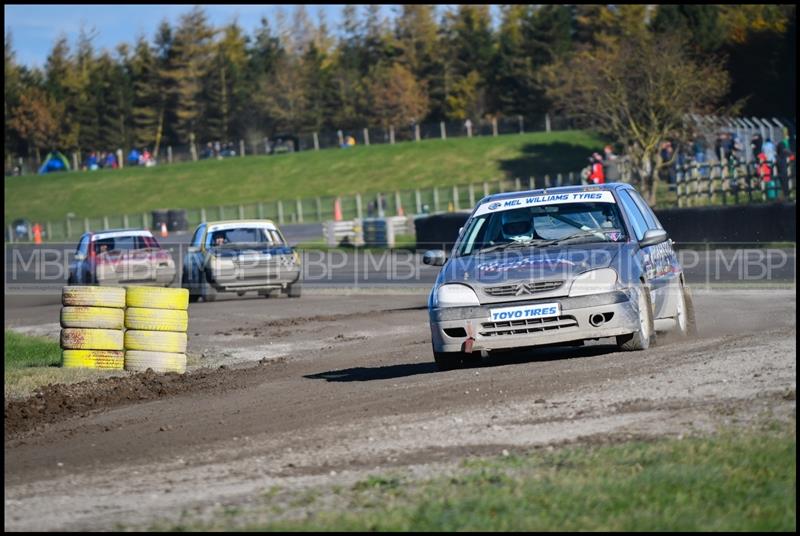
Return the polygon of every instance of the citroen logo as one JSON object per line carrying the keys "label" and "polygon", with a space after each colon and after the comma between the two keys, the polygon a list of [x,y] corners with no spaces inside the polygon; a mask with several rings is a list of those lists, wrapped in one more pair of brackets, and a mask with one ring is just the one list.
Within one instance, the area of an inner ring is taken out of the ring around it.
{"label": "citroen logo", "polygon": [[518,296],[525,294],[530,294],[531,292],[530,291],[525,284],[518,284],[517,287],[515,295]]}

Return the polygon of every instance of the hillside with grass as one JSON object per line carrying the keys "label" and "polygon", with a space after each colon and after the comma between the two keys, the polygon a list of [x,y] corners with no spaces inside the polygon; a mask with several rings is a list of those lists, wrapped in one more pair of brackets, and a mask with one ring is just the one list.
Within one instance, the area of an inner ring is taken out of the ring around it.
{"label": "hillside with grass", "polygon": [[40,176],[5,177],[5,224],[18,217],[41,221],[61,219],[71,212],[78,218],[120,214],[134,214],[161,208],[195,208],[231,204],[281,200],[443,186],[534,175],[576,172],[585,166],[588,155],[602,147],[602,138],[580,130],[555,132],[425,141],[301,152],[289,154],[191,162],[147,168],[127,168],[120,170],[82,171]]}

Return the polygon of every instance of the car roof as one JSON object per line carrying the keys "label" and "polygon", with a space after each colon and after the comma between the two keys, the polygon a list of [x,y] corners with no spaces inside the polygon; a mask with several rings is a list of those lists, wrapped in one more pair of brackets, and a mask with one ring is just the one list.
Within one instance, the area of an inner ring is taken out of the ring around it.
{"label": "car roof", "polygon": [[84,233],[84,236],[90,236],[95,240],[99,239],[112,238],[124,236],[146,236],[154,238],[150,230],[141,228],[121,228],[119,229],[111,229],[100,231],[95,231]]}
{"label": "car roof", "polygon": [[545,188],[521,191],[507,192],[491,195],[483,198],[478,204],[479,205],[489,201],[496,201],[526,196],[541,195],[553,195],[563,193],[571,193],[595,191],[613,191],[625,189],[632,189],[631,185],[627,183],[616,183],[606,183],[598,185],[580,185]]}
{"label": "car roof", "polygon": [[137,232],[145,231],[150,233],[151,231],[142,227],[138,227],[136,228],[119,228],[107,229],[96,231],[90,231],[84,232],[82,236],[91,235],[95,235],[109,233]]}
{"label": "car roof", "polygon": [[254,224],[270,224],[275,225],[272,219],[249,219],[247,220],[226,220],[214,221],[202,222],[200,225],[214,226],[219,225],[240,224],[244,226]]}

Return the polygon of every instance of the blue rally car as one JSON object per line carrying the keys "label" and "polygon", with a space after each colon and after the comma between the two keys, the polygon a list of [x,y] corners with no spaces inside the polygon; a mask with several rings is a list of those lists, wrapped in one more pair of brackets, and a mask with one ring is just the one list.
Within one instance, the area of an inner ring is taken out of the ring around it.
{"label": "blue rally car", "polygon": [[497,350],[555,344],[582,344],[585,340],[613,337],[622,350],[646,350],[655,340],[655,321],[665,319],[684,336],[695,333],[694,309],[681,267],[666,231],[638,192],[628,184],[612,183],[594,186],[577,186],[491,195],[480,201],[461,230],[448,260],[443,250],[426,251],[423,263],[443,267],[431,291],[428,304],[434,358],[440,371],[454,368]]}

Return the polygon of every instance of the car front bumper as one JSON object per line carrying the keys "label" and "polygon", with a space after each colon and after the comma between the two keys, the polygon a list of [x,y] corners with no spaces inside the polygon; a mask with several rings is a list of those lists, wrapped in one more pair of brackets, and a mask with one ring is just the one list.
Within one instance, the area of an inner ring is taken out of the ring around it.
{"label": "car front bumper", "polygon": [[224,292],[229,292],[253,290],[282,289],[297,282],[300,277],[300,266],[279,268],[251,270],[234,269],[228,270],[211,270],[212,284],[217,291]]}
{"label": "car front bumper", "polygon": [[[544,345],[629,334],[639,330],[638,311],[636,301],[631,299],[630,291],[622,290],[608,293],[570,298],[566,297],[503,303],[480,306],[430,309],[430,325],[434,350],[440,352],[459,352],[464,350],[467,339],[473,338],[472,352]],[[525,320],[511,320],[492,322],[489,309],[513,306],[542,304],[558,302],[561,306],[560,316],[555,317]],[[590,322],[590,318],[601,315],[604,321],[595,327]]]}

